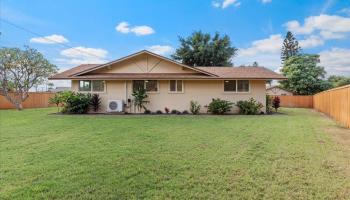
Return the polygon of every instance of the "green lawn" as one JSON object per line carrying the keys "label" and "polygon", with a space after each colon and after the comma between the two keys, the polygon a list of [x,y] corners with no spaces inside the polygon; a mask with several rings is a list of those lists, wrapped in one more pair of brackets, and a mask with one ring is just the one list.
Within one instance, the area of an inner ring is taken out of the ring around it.
{"label": "green lawn", "polygon": [[12,110],[0,111],[0,137],[1,165],[0,199],[234,199],[350,199],[350,156],[347,147],[338,143],[326,130],[337,129],[334,122],[311,110],[303,109],[283,109],[281,114],[269,116],[133,116],[91,116],[53,115],[48,113],[56,112],[55,108],[47,109],[28,109],[21,112]]}

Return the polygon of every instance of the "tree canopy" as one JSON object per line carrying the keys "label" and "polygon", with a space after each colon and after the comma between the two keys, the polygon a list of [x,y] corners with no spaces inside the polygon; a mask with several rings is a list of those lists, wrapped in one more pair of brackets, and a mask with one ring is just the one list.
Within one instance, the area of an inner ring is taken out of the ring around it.
{"label": "tree canopy", "polygon": [[194,66],[232,66],[231,60],[237,53],[237,48],[231,46],[231,42],[229,36],[225,35],[221,37],[219,33],[215,33],[213,37],[207,33],[203,33],[200,31],[192,33],[192,35],[186,38],[179,37],[180,47],[176,49],[176,51],[171,57],[176,60],[181,62],[187,65]]}
{"label": "tree canopy", "polygon": [[28,92],[34,85],[42,83],[46,79],[57,71],[57,67],[49,62],[41,53],[34,49],[28,48],[30,47],[25,47],[24,51],[18,48],[0,48],[0,86],[3,94],[18,110],[22,110],[22,102],[26,100],[28,96]]}
{"label": "tree canopy", "polygon": [[298,42],[291,32],[289,31],[288,31],[285,38],[283,42],[281,54],[281,59],[283,64],[289,57],[295,56],[300,55],[301,51],[301,47],[300,47]]}
{"label": "tree canopy", "polygon": [[284,63],[282,70],[281,69],[282,74],[288,78],[288,80],[284,80],[280,82],[282,87],[291,91],[294,93],[301,95],[312,95],[314,94],[330,88],[329,82],[323,79],[325,76],[326,72],[323,67],[317,65],[319,62],[319,55],[309,54],[305,54],[303,55],[293,56],[287,59]]}
{"label": "tree canopy", "polygon": [[329,77],[328,80],[332,86],[333,87],[338,87],[343,86],[349,84],[350,84],[350,77],[342,76],[333,75]]}

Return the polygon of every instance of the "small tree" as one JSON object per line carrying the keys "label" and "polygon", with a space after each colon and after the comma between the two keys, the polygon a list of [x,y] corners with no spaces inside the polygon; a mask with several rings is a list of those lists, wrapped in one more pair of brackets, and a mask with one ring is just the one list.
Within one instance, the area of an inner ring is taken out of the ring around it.
{"label": "small tree", "polygon": [[273,99],[272,103],[272,107],[275,109],[276,113],[277,111],[280,106],[280,98],[277,96],[276,95]]}
{"label": "small tree", "polygon": [[92,107],[95,113],[96,112],[99,110],[101,103],[101,99],[98,94],[93,94],[91,98],[90,104]]}
{"label": "small tree", "polygon": [[4,95],[8,101],[10,101],[18,110],[22,110],[22,103],[29,97],[28,93],[29,89],[36,85],[44,82],[44,80],[53,74],[57,71],[57,67],[44,58],[42,54],[36,50],[28,47],[25,47],[24,51],[18,48],[0,48],[0,85]]}
{"label": "small tree", "polygon": [[139,112],[141,112],[142,109],[147,110],[145,106],[145,104],[149,102],[149,101],[144,100],[149,96],[146,94],[146,90],[143,88],[139,88],[133,92],[132,95],[134,98],[134,106],[137,107]]}
{"label": "small tree", "polygon": [[197,101],[191,101],[190,104],[190,109],[191,113],[195,115],[199,113],[201,106]]}
{"label": "small tree", "polygon": [[49,99],[49,103],[54,104],[55,104],[57,108],[57,112],[59,112],[59,105],[62,104],[62,97],[60,93],[56,93],[55,96]]}

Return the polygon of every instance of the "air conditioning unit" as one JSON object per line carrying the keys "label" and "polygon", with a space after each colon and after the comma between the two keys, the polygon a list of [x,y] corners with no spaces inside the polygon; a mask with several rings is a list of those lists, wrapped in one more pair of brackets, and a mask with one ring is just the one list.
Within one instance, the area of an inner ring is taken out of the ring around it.
{"label": "air conditioning unit", "polygon": [[107,112],[122,112],[123,110],[123,101],[121,100],[109,100],[108,103],[107,108]]}

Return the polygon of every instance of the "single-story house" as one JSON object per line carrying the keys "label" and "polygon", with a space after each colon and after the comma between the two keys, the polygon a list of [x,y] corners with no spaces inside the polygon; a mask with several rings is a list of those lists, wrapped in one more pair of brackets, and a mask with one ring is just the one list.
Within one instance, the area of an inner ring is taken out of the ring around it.
{"label": "single-story house", "polygon": [[[57,74],[49,78],[51,80],[71,80],[72,90],[77,92],[88,93],[96,93],[100,95],[102,103],[100,112],[105,112],[112,111],[118,107],[118,111],[133,113],[137,111],[132,104],[133,98],[132,93],[134,89],[141,87],[145,88],[148,94],[148,104],[146,104],[147,109],[153,112],[167,108],[171,110],[175,109],[179,111],[189,110],[191,100],[197,101],[201,106],[201,112],[207,112],[207,106],[213,98],[219,98],[235,102],[252,98],[265,105],[266,97],[266,87],[265,85],[267,80],[281,80],[286,78],[266,68],[262,67],[192,67],[151,52],[144,50],[105,64],[83,64],[63,72]],[[238,112],[238,108],[235,107],[231,112]],[[264,107],[261,111],[265,111]]]}
{"label": "single-story house", "polygon": [[288,96],[292,96],[293,94],[294,93],[281,87],[277,85],[269,87],[266,90],[266,94],[269,95],[275,96],[276,95]]}

